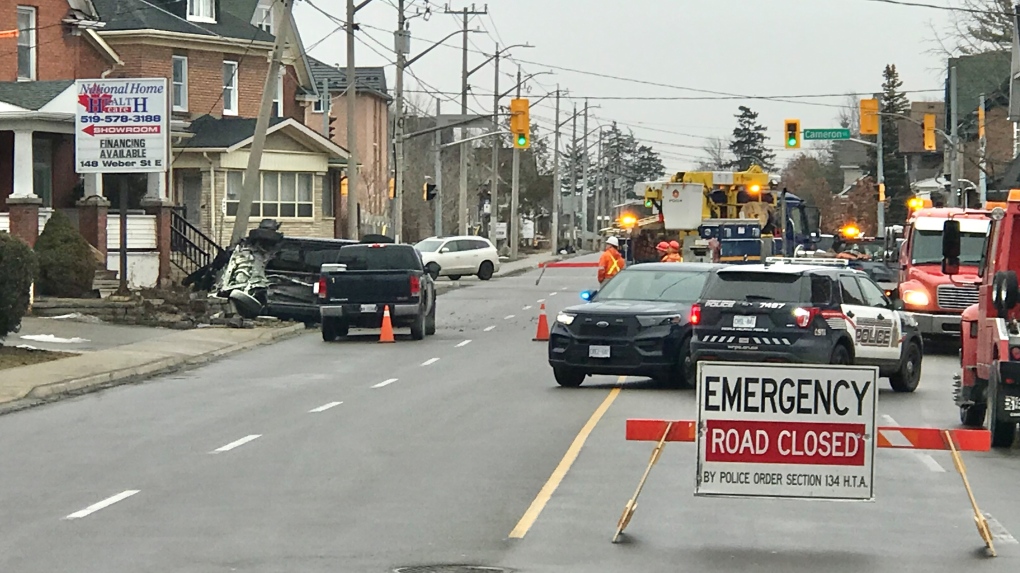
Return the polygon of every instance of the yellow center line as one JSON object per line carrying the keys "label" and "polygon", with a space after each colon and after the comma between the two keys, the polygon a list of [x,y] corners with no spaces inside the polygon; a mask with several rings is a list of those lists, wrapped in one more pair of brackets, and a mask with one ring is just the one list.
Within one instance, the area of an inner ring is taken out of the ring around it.
{"label": "yellow center line", "polygon": [[[575,438],[563,457],[547,481],[515,527],[508,536],[512,539],[520,539],[524,537],[533,525],[558,487],[578,456],[587,438],[612,404],[622,389],[617,387],[612,389],[604,400],[594,412]],[[623,383],[627,377],[621,375],[618,382]]]}

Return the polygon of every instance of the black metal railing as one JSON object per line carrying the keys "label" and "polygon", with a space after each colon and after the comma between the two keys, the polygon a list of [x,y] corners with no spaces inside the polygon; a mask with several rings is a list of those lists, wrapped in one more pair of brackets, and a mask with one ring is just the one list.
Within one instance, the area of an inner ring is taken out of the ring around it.
{"label": "black metal railing", "polygon": [[171,215],[171,262],[185,273],[190,274],[213,261],[223,250],[216,242],[187,220],[181,213],[174,209]]}

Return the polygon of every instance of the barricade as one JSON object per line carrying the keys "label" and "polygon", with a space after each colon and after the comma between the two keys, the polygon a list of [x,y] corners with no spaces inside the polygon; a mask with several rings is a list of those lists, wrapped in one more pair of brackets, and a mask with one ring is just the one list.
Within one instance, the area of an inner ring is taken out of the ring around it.
{"label": "barricade", "polygon": [[626,440],[657,442],[633,497],[627,502],[611,541],[615,543],[633,518],[638,499],[651,470],[660,457],[666,442],[687,442],[698,444],[695,496],[715,497],[829,499],[847,501],[874,501],[874,448],[949,451],[968,495],[977,528],[990,556],[996,556],[992,535],[972,491],[960,451],[990,451],[992,435],[986,430],[888,426],[875,425],[878,372],[876,367],[702,362],[698,364],[698,420],[627,419]]}

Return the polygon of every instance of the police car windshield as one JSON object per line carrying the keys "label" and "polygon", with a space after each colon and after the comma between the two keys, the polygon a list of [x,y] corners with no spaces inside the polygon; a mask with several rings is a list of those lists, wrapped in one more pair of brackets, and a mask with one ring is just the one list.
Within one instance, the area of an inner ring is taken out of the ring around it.
{"label": "police car windshield", "polygon": [[[943,234],[941,230],[917,230],[914,235],[912,250],[912,264],[936,264],[942,262],[942,238]],[[979,265],[984,248],[985,234],[961,232],[961,246],[960,262],[964,265]]]}
{"label": "police car windshield", "polygon": [[711,279],[705,290],[705,298],[722,300],[786,302],[800,302],[808,299],[806,295],[810,288],[810,281],[808,277],[796,274],[751,272],[720,272]]}
{"label": "police car windshield", "polygon": [[598,293],[598,301],[617,300],[660,301],[684,303],[693,302],[699,299],[708,276],[707,271],[648,271],[627,269],[618,274]]}

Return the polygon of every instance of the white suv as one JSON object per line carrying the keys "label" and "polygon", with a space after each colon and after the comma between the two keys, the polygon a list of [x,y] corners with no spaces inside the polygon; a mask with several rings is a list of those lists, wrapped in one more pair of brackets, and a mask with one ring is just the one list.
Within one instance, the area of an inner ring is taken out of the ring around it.
{"label": "white suv", "polygon": [[414,246],[420,253],[426,269],[433,277],[447,276],[456,281],[465,275],[477,275],[480,280],[489,280],[500,266],[497,250],[488,239],[478,236],[456,236],[454,237],[431,237],[418,243]]}

